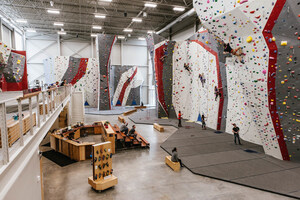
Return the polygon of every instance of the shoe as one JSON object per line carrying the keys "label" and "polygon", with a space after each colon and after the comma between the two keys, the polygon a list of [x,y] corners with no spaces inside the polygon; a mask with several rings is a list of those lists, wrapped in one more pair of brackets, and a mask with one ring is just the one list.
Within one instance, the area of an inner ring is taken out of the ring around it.
{"label": "shoe", "polygon": [[245,64],[245,62],[243,60],[239,61],[243,64]]}

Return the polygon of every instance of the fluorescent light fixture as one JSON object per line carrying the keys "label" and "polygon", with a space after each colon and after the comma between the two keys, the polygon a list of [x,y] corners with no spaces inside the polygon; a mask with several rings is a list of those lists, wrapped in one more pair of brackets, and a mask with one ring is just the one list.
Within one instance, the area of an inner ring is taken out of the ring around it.
{"label": "fluorescent light fixture", "polygon": [[27,29],[26,32],[36,33],[35,32],[37,31],[33,29]]}
{"label": "fluorescent light fixture", "polygon": [[174,11],[178,11],[181,12],[185,10],[185,8],[183,7],[174,7],[173,9]]}
{"label": "fluorescent light fixture", "polygon": [[97,34],[91,34],[91,37],[97,37]]}
{"label": "fluorescent light fixture", "polygon": [[145,3],[144,6],[147,7],[156,8],[157,6],[157,4],[153,3]]}
{"label": "fluorescent light fixture", "polygon": [[150,34],[154,33],[154,31],[150,30],[148,30],[147,33]]}
{"label": "fluorescent light fixture", "polygon": [[100,1],[107,2],[112,2],[112,0],[102,0]]}
{"label": "fluorescent light fixture", "polygon": [[65,25],[61,22],[54,22],[54,25],[57,26],[63,26]]}
{"label": "fluorescent light fixture", "polygon": [[27,20],[23,19],[17,19],[16,22],[21,23],[27,23]]}
{"label": "fluorescent light fixture", "polygon": [[59,10],[49,9],[46,11],[51,14],[60,14],[60,11]]}
{"label": "fluorescent light fixture", "polygon": [[98,29],[99,30],[103,28],[100,26],[94,26],[91,28],[96,29]]}
{"label": "fluorescent light fixture", "polygon": [[67,33],[64,31],[58,31],[57,33],[60,35],[65,35]]}
{"label": "fluorescent light fixture", "polygon": [[99,18],[103,19],[106,18],[106,15],[100,14],[95,14],[95,18]]}
{"label": "fluorescent light fixture", "polygon": [[142,19],[140,18],[134,18],[133,17],[132,22],[142,22]]}
{"label": "fluorescent light fixture", "polygon": [[138,40],[143,40],[144,42],[145,38],[143,37],[139,37]]}
{"label": "fluorescent light fixture", "polygon": [[133,30],[129,28],[126,28],[122,31],[127,32],[132,32]]}
{"label": "fluorescent light fixture", "polygon": [[125,36],[120,35],[119,34],[118,39],[125,39]]}

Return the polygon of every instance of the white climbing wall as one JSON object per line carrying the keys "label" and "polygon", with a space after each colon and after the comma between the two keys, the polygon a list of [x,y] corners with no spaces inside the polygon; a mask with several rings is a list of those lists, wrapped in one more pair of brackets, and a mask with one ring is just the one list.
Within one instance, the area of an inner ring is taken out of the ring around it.
{"label": "white climbing wall", "polygon": [[[196,42],[184,41],[185,42],[180,42],[175,45],[173,57],[173,104],[176,112],[181,111],[183,115],[183,118],[197,121],[199,115],[205,114],[206,119],[206,123],[209,128],[217,129],[217,125],[219,104],[219,98],[215,99],[214,89],[218,82],[217,78],[216,57]],[[184,68],[184,63],[190,64],[191,74]],[[199,74],[203,74],[203,76],[206,80],[206,83],[202,84],[199,78]]]}
{"label": "white climbing wall", "polygon": [[136,69],[137,69],[137,73],[129,84],[125,91],[122,103],[122,106],[126,106],[126,103],[129,95],[132,88],[136,88],[142,85],[143,81],[143,76],[138,68],[139,67],[132,67],[121,75],[121,77],[118,83],[118,85],[114,93],[113,100],[113,105],[116,105],[118,101],[120,94],[124,84],[133,74]]}
{"label": "white climbing wall", "polygon": [[0,63],[3,64],[7,64],[11,50],[6,44],[1,41],[0,42]]}
{"label": "white climbing wall", "polygon": [[61,80],[56,80],[54,68],[54,58],[50,58],[52,57],[45,59],[43,61],[44,71],[45,83],[48,84],[52,84],[56,82],[56,81],[60,81]]}
{"label": "white climbing wall", "polygon": [[[234,37],[231,42],[231,47],[234,49],[238,47],[243,47],[243,51],[246,55],[244,57],[245,64],[233,62],[232,68],[231,72],[237,77],[241,87],[240,91],[244,97],[242,104],[246,105],[251,114],[256,131],[251,134],[247,134],[246,138],[250,141],[258,141],[257,137],[264,148],[265,153],[273,156],[282,160],[282,157],[276,135],[269,108],[267,83],[268,75],[269,50],[263,35],[263,30],[277,0],[244,0],[240,1],[226,0],[221,1],[201,0],[194,0],[194,6],[204,26],[214,34],[221,38],[223,41],[228,42],[230,36]],[[247,41],[250,36],[252,40]],[[243,105],[238,105],[241,109]]]}
{"label": "white climbing wall", "polygon": [[57,81],[61,81],[61,80],[67,69],[69,64],[69,57],[65,56],[58,56],[54,58],[54,68],[55,80]]}

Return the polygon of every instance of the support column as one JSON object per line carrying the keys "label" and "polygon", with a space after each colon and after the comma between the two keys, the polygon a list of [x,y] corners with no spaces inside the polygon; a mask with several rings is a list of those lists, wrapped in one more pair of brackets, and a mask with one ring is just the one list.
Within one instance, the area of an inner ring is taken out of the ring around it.
{"label": "support column", "polygon": [[20,142],[20,146],[23,146],[24,145],[23,132],[23,120],[22,111],[22,107],[21,100],[20,99],[16,100],[18,101],[18,107],[19,123],[19,130]]}
{"label": "support column", "polygon": [[9,151],[8,136],[7,129],[6,114],[6,110],[5,103],[1,103],[0,106],[0,122],[1,134],[2,156],[3,160],[3,164],[7,164],[9,161]]}
{"label": "support column", "polygon": [[29,106],[30,120],[30,134],[33,135],[33,121],[32,106],[32,99],[30,96],[29,101]]}

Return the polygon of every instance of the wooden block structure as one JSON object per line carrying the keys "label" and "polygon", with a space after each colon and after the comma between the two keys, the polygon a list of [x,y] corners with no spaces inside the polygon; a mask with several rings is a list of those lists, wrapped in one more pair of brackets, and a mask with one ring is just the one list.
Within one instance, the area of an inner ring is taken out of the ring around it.
{"label": "wooden block structure", "polygon": [[60,128],[64,128],[64,127],[68,126],[68,106],[65,106],[63,110],[63,112],[62,110],[59,116],[59,126]]}
{"label": "wooden block structure", "polygon": [[[18,120],[11,119],[7,120],[8,140],[8,144],[10,148],[11,147],[13,143],[17,141],[19,139],[20,135],[20,131],[19,120]],[[30,129],[31,128],[30,123],[30,116],[29,112],[27,112],[23,113],[24,116],[22,121],[23,125],[23,134],[25,135]],[[36,126],[36,113],[33,112],[32,115],[33,121],[32,119],[33,126]],[[1,138],[1,129],[0,132],[0,147],[2,147]]]}
{"label": "wooden block structure", "polygon": [[177,172],[180,171],[180,163],[178,162],[172,162],[171,160],[171,156],[166,156],[165,159],[165,163],[171,168],[175,171]]}
{"label": "wooden block structure", "polygon": [[112,166],[112,148],[111,143],[110,141],[102,143],[96,144],[92,146],[93,158],[92,163],[93,161],[93,176],[88,178],[88,183],[96,190],[104,190],[108,188],[112,187],[118,183],[118,181],[117,177],[113,176],[112,173],[113,173]]}
{"label": "wooden block structure", "polygon": [[164,132],[164,127],[158,124],[159,123],[155,123],[153,124],[153,128],[154,128],[160,132]]}
{"label": "wooden block structure", "polygon": [[[43,104],[39,104],[39,109],[40,115],[43,115]],[[50,105],[49,111],[50,110],[51,112],[51,110],[55,108],[53,108],[54,106],[54,102],[53,101],[49,103]],[[48,112],[48,104],[45,104],[45,113],[47,116]]]}
{"label": "wooden block structure", "polygon": [[136,110],[138,109],[132,109],[134,110],[130,110],[123,113],[124,116],[130,115],[131,114],[138,111]]}
{"label": "wooden block structure", "polygon": [[118,120],[122,123],[125,123],[125,119],[121,116],[118,116]]}

